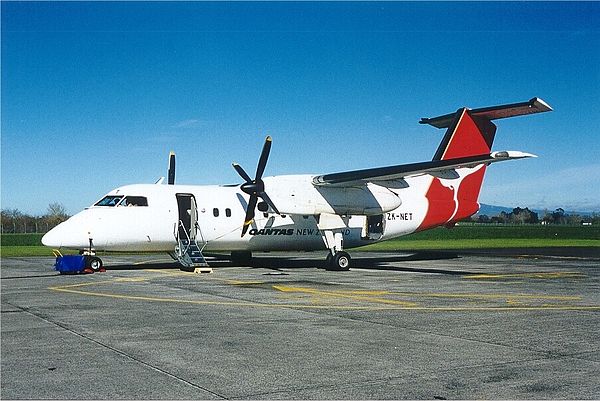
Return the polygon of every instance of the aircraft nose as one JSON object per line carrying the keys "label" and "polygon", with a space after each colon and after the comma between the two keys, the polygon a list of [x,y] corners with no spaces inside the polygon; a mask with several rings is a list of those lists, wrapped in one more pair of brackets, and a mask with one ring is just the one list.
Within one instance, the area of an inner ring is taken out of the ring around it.
{"label": "aircraft nose", "polygon": [[42,244],[45,246],[56,248],[60,248],[62,244],[62,236],[60,232],[59,226],[58,226],[54,228],[53,228],[42,237]]}
{"label": "aircraft nose", "polygon": [[[83,249],[89,246],[90,231],[89,226],[89,220],[86,215],[81,213],[72,217],[66,221],[56,226],[42,237],[42,244],[49,247],[58,248]],[[98,241],[99,244],[103,242]]]}

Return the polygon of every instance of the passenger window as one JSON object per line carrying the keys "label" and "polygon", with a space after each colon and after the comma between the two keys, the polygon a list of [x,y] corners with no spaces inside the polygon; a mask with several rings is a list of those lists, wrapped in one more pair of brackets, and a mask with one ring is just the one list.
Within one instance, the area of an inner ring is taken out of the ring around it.
{"label": "passenger window", "polygon": [[106,196],[101,200],[97,202],[94,206],[112,207],[116,206],[123,197],[124,196],[119,196],[110,195]]}
{"label": "passenger window", "polygon": [[126,196],[124,200],[120,202],[119,206],[148,206],[147,198],[146,197],[136,196]]}
{"label": "passenger window", "polygon": [[218,208],[214,208],[213,211],[213,213],[214,217],[218,217],[219,215],[219,210]]}
{"label": "passenger window", "polygon": [[226,217],[231,217],[231,210],[230,208],[226,208],[225,211]]}

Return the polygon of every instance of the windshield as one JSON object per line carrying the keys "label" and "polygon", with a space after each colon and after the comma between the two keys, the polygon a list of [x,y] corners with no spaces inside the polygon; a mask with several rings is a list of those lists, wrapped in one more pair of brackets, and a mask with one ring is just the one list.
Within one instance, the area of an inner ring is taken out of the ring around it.
{"label": "windshield", "polygon": [[118,205],[121,206],[148,206],[148,202],[146,197],[138,196],[126,196],[124,200]]}
{"label": "windshield", "polygon": [[117,196],[113,195],[107,195],[102,199],[95,204],[94,206],[106,206],[111,207],[116,206],[123,197],[122,195]]}

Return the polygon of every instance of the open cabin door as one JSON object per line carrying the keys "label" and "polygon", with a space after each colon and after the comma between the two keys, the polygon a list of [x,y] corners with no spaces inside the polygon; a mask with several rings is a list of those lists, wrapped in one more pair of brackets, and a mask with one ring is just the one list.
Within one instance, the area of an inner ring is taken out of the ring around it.
{"label": "open cabin door", "polygon": [[[185,193],[176,193],[178,208],[178,216],[179,220],[177,224],[176,237],[177,242],[176,249],[176,255],[179,262],[185,267],[206,266],[207,264],[202,254],[202,250],[205,244],[198,223],[198,212],[196,200],[193,194]],[[198,243],[198,239],[201,239],[202,249]]]}
{"label": "open cabin door", "polygon": [[363,227],[362,239],[379,240],[383,236],[385,227],[385,220],[383,215],[374,215],[372,216],[367,216],[364,228]]}
{"label": "open cabin door", "polygon": [[191,239],[195,239],[197,235],[197,226],[198,214],[196,201],[194,195],[190,194],[176,194],[177,198],[179,220],[178,229],[178,238],[184,238],[188,237]]}

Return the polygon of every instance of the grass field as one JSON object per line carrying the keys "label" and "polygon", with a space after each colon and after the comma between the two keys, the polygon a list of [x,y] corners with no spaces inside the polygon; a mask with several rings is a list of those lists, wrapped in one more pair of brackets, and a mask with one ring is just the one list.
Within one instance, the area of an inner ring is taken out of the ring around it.
{"label": "grass field", "polygon": [[[538,247],[600,247],[600,226],[553,226],[531,225],[515,226],[493,225],[471,225],[463,224],[450,229],[438,228],[417,233],[364,247],[360,250],[375,251],[420,250],[433,249],[507,248]],[[52,249],[42,246],[41,241],[43,234],[2,234],[1,239],[1,257],[37,256],[52,256]]]}

